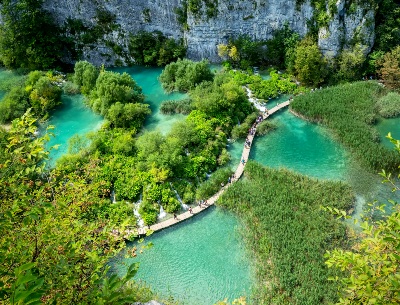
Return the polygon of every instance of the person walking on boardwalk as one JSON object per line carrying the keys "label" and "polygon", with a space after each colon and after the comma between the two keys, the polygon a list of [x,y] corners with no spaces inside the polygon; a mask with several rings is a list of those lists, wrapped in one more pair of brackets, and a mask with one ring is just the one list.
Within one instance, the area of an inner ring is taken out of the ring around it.
{"label": "person walking on boardwalk", "polygon": [[242,162],[243,166],[245,163],[245,159],[243,158],[241,162]]}
{"label": "person walking on boardwalk", "polygon": [[176,213],[173,214],[175,220],[178,220]]}
{"label": "person walking on boardwalk", "polygon": [[191,207],[188,208],[190,214],[193,214],[193,211]]}

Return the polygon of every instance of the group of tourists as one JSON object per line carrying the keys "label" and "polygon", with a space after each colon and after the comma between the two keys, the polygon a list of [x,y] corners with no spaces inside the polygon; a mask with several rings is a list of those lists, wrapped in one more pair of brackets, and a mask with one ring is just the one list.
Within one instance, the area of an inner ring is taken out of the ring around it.
{"label": "group of tourists", "polygon": [[246,137],[245,144],[245,148],[248,148],[246,149],[250,148],[251,144],[250,140],[247,138]]}
{"label": "group of tourists", "polygon": [[208,206],[208,204],[207,200],[203,201],[205,200],[200,200],[198,201],[198,205],[201,209],[202,207],[202,205],[207,206]]}

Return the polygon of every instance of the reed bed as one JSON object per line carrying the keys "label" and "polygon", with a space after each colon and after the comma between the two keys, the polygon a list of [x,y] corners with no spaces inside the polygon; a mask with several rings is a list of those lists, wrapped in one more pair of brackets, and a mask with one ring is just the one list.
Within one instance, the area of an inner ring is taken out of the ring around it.
{"label": "reed bed", "polygon": [[291,109],[296,113],[310,120],[321,124],[329,128],[340,142],[354,155],[356,159],[369,168],[375,171],[380,171],[383,169],[390,171],[395,171],[400,161],[400,155],[393,150],[390,150],[380,144],[380,140],[379,135],[374,126],[379,115],[377,104],[378,100],[388,92],[376,82],[364,82],[359,82],[341,85],[317,91],[296,97],[291,104]]}
{"label": "reed bed", "polygon": [[337,247],[346,248],[347,242],[345,225],[336,220],[330,213],[321,210],[320,206],[328,206],[346,210],[351,209],[354,199],[351,188],[341,182],[319,181],[285,170],[275,170],[266,168],[253,161],[249,161],[245,170],[245,178],[234,184],[220,197],[218,204],[234,212],[243,220],[244,226],[242,232],[250,253],[254,255],[256,275],[256,285],[252,298],[252,304],[297,305],[314,305],[327,304],[337,301],[337,288],[335,284],[328,281],[328,277],[336,276],[338,271],[329,269],[325,265],[323,256],[326,251]]}

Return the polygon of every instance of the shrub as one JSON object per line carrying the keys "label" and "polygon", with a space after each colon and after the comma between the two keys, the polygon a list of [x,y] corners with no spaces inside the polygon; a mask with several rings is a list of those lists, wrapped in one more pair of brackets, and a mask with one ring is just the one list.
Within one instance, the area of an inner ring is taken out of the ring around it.
{"label": "shrub", "polygon": [[162,102],[160,109],[161,113],[169,115],[174,114],[179,114],[177,113],[188,115],[194,108],[190,99],[184,99],[182,100],[176,100],[166,101]]}
{"label": "shrub", "polygon": [[221,183],[225,184],[224,185],[228,183],[228,178],[231,177],[234,172],[229,168],[219,168],[219,169],[215,171],[209,179],[201,184],[199,186],[196,192],[196,199],[198,200],[203,199],[207,199],[213,195],[218,192],[218,191],[221,187]]}
{"label": "shrub", "polygon": [[276,129],[277,129],[277,125],[270,121],[266,120],[262,122],[257,126],[257,130],[256,135],[261,136],[267,134],[267,133]]}
{"label": "shrub", "polygon": [[158,204],[145,200],[144,200],[140,203],[139,212],[143,220],[146,225],[151,225],[155,223],[156,223],[158,214],[159,212],[159,208]]}
{"label": "shrub", "polygon": [[160,80],[164,89],[169,92],[176,91],[182,91],[186,92],[193,88],[197,85],[204,81],[211,81],[213,78],[213,74],[210,69],[208,62],[204,60],[200,62],[194,62],[187,59],[179,60],[175,63],[171,63],[165,67],[160,76]]}
{"label": "shrub", "polygon": [[152,33],[146,32],[140,32],[135,35],[131,35],[128,47],[130,54],[134,59],[136,64],[140,65],[161,66],[168,64],[180,58],[184,58],[186,54],[186,48],[182,40],[177,41],[172,38],[168,38],[158,31]]}
{"label": "shrub", "polygon": [[399,115],[400,113],[400,95],[396,92],[390,92],[385,96],[379,99],[376,105],[377,105],[378,110],[380,115],[386,118],[395,117]]}
{"label": "shrub", "polygon": [[21,117],[29,107],[29,100],[27,92],[21,87],[13,87],[11,91],[6,94],[3,99],[0,103],[0,122],[3,123],[9,122],[16,118]]}
{"label": "shrub", "polygon": [[253,124],[256,120],[258,116],[258,112],[254,112],[252,113],[246,117],[245,121],[242,124],[234,126],[231,133],[231,138],[234,140],[236,140],[240,138],[244,138],[248,135],[249,131]]}

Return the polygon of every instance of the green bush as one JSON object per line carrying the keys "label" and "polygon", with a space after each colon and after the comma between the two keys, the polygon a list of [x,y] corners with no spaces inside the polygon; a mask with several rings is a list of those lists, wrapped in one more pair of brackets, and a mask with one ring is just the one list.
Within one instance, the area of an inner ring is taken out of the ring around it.
{"label": "green bush", "polygon": [[144,200],[140,203],[139,212],[143,220],[146,225],[151,225],[155,223],[156,223],[158,214],[159,212],[159,207],[157,203],[151,203],[150,201]]}
{"label": "green bush", "polygon": [[379,99],[376,105],[381,116],[386,118],[395,117],[399,115],[400,113],[400,95],[396,92],[389,92],[387,95]]}
{"label": "green bush", "polygon": [[214,172],[208,180],[199,185],[199,186],[196,192],[196,199],[199,200],[203,199],[203,200],[207,199],[212,196],[220,190],[222,182],[225,186],[228,182],[228,178],[231,177],[234,172],[229,168],[220,168]]}
{"label": "green bush", "polygon": [[11,91],[6,94],[3,99],[0,103],[0,122],[3,123],[9,122],[17,118],[22,116],[29,107],[29,98],[27,92],[21,87],[13,87]]}
{"label": "green bush", "polygon": [[248,115],[243,123],[239,125],[236,125],[232,130],[231,134],[231,138],[234,140],[236,140],[240,138],[244,138],[248,136],[249,130],[252,126],[253,124],[256,120],[259,114],[257,113],[259,112],[254,112],[249,115]]}
{"label": "green bush", "polygon": [[190,99],[185,99],[181,100],[176,100],[166,101],[162,102],[160,109],[161,113],[168,115],[174,114],[178,114],[178,113],[187,115],[188,114],[194,109],[192,105],[192,103]]}
{"label": "green bush", "polygon": [[178,61],[171,63],[165,67],[160,76],[160,80],[164,89],[168,92],[177,91],[182,91],[186,92],[193,88],[197,85],[204,81],[211,81],[213,78],[213,74],[210,69],[208,62],[204,60],[200,62],[194,62],[187,59],[178,59]]}
{"label": "green bush", "polygon": [[277,125],[272,122],[268,120],[264,120],[264,121],[260,123],[257,127],[257,131],[256,134],[257,136],[261,136],[267,134],[267,133],[276,129],[277,129]]}
{"label": "green bush", "polygon": [[95,66],[90,63],[86,61],[77,61],[74,67],[74,73],[73,80],[75,84],[79,87],[83,94],[88,95],[91,91],[96,85],[96,81],[99,75],[99,71],[98,70]]}
{"label": "green bush", "polygon": [[184,58],[186,54],[186,48],[182,40],[177,41],[172,38],[168,38],[158,31],[152,33],[146,32],[140,32],[135,35],[131,35],[128,47],[130,55],[134,58],[134,63],[140,65],[163,66],[175,61],[180,58]]}

